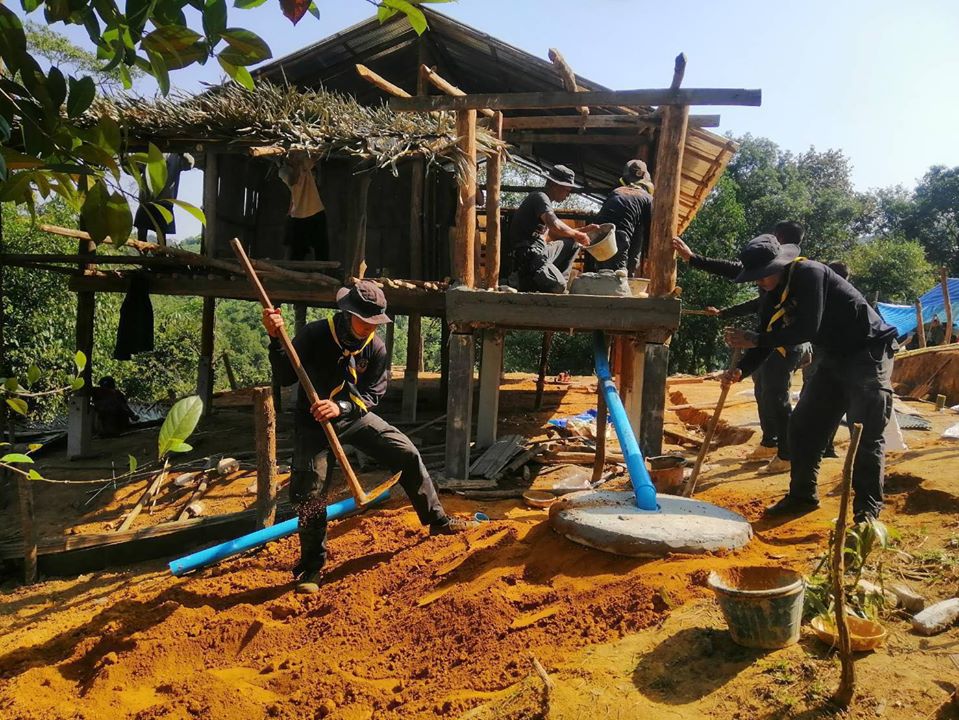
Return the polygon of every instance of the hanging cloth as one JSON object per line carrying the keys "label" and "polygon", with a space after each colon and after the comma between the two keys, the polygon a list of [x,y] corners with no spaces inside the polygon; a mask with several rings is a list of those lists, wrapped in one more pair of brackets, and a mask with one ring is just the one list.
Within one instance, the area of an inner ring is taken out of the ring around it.
{"label": "hanging cloth", "polygon": [[[806,258],[800,256],[790,263],[786,284],[781,294],[779,302],[775,305],[773,313],[766,327],[766,332],[771,332],[782,319],[785,315],[785,303],[789,296],[792,277],[795,267]],[[787,353],[786,347],[777,347],[776,349],[784,358]]]}
{"label": "hanging cloth", "polygon": [[346,390],[350,400],[360,408],[363,413],[368,412],[368,408],[358,394],[349,390],[348,386],[355,388],[355,384],[358,380],[358,374],[356,368],[355,357],[363,351],[372,341],[375,336],[375,331],[369,334],[359,347],[353,350],[346,347],[340,339],[336,330],[336,326],[333,315],[327,319],[333,340],[341,350],[340,366],[344,368],[346,377],[330,394],[328,399],[332,400],[340,393]]}
{"label": "hanging cloth", "polygon": [[154,318],[152,305],[149,294],[149,282],[144,274],[138,273],[132,275],[129,289],[120,308],[114,356],[116,360],[130,360],[133,354],[154,351]]}

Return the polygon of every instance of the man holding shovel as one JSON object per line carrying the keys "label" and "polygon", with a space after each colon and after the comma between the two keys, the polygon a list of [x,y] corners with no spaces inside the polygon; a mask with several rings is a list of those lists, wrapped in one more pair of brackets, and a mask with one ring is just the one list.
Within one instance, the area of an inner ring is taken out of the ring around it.
{"label": "man holding shovel", "polygon": [[[317,592],[322,569],[326,561],[327,497],[331,473],[322,482],[315,471],[314,458],[329,446],[321,422],[329,422],[341,439],[401,475],[399,482],[410,499],[421,523],[429,528],[431,535],[454,534],[469,526],[469,522],[447,517],[432,481],[415,446],[404,434],[372,412],[386,391],[388,360],[383,341],[376,336],[376,326],[392,322],[386,314],[386,301],[382,290],[372,282],[360,279],[354,287],[339,289],[336,302],[341,311],[328,319],[307,324],[293,340],[294,348],[321,400],[311,406],[303,389],[299,387],[294,428],[294,448],[290,484],[291,499],[299,515],[300,561],[293,569],[294,577],[300,581],[296,591],[306,593]],[[275,378],[284,386],[297,382],[296,372],[278,339],[285,324],[279,310],[263,310],[263,323],[270,337],[269,356]]]}
{"label": "man holding shovel", "polygon": [[892,412],[892,389],[890,381],[898,331],[884,322],[857,289],[827,266],[801,257],[797,245],[781,245],[773,235],[760,235],[749,242],[739,256],[743,269],[736,279],[739,283],[753,281],[764,291],[760,309],[761,324],[758,332],[727,327],[724,336],[729,347],[747,349],[737,368],[725,372],[722,383],[729,385],[752,373],[775,348],[812,342],[821,356],[816,371],[810,376],[789,421],[789,445],[792,453],[791,478],[788,495],[765,511],[769,515],[801,515],[815,510],[819,505],[817,480],[819,465],[830,433],[845,412],[849,424],[862,423],[862,434],[853,472],[855,522],[878,517],[883,505],[884,445],[883,433]]}

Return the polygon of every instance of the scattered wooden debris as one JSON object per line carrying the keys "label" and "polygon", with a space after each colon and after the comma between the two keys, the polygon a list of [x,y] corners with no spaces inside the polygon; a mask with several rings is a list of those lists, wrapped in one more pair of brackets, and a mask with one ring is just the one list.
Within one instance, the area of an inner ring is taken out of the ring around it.
{"label": "scattered wooden debris", "polygon": [[894,594],[897,598],[900,605],[909,612],[917,613],[923,610],[925,606],[925,598],[906,586],[901,584],[893,584],[885,586],[887,590]]}
{"label": "scattered wooden debris", "polygon": [[490,479],[499,474],[512,458],[522,451],[524,439],[521,435],[507,435],[493,443],[469,468],[469,475],[475,477],[483,477]]}

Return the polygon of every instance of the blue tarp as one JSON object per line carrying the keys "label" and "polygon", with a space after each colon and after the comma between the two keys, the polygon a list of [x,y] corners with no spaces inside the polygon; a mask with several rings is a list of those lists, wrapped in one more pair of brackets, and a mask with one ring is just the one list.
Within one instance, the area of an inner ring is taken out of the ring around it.
{"label": "blue tarp", "polygon": [[[905,335],[915,330],[917,326],[916,314],[914,305],[898,305],[879,302],[876,308],[885,321],[897,328],[899,336]],[[919,298],[922,304],[923,312],[923,324],[929,323],[934,316],[938,316],[941,321],[945,321],[945,308],[941,285],[936,285],[933,289],[929,290]],[[954,309],[954,323],[959,319],[959,278],[948,278],[948,290],[951,303]]]}

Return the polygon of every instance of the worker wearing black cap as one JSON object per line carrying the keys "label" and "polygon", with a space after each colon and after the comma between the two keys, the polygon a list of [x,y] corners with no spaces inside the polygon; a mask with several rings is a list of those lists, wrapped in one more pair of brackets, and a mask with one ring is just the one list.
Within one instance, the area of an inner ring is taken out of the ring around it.
{"label": "worker wearing black cap", "polygon": [[616,228],[617,253],[610,258],[592,263],[598,270],[626,270],[631,276],[639,268],[641,260],[647,255],[653,196],[653,185],[645,162],[639,159],[627,161],[620,182],[620,186],[613,189],[606,198],[594,221],[598,224],[613,223]]}
{"label": "worker wearing black cap", "polygon": [[556,165],[548,172],[544,189],[529,193],[512,216],[510,227],[510,236],[515,282],[520,291],[562,293],[566,290],[570,270],[581,247],[591,244],[587,233],[598,226],[590,225],[578,230],[568,226],[557,217],[552,203],[560,203],[567,199],[576,185],[574,171],[563,165]]}
{"label": "worker wearing black cap", "polygon": [[789,494],[765,512],[772,515],[799,515],[818,508],[817,475],[824,448],[837,419],[845,413],[849,424],[862,423],[862,433],[853,471],[854,518],[857,523],[878,516],[883,506],[884,443],[883,433],[892,411],[891,373],[896,346],[896,329],[886,324],[858,291],[826,265],[800,257],[798,245],[781,245],[773,235],[762,235],[750,241],[739,255],[743,268],[736,282],[754,281],[765,292],[760,310],[761,324],[758,333],[727,327],[724,338],[731,347],[748,349],[737,367],[723,375],[724,385],[750,375],[775,348],[812,342],[821,354],[820,365],[808,381],[789,421],[789,441],[792,457]]}
{"label": "worker wearing black cap", "polygon": [[[438,498],[436,490],[417,450],[408,437],[375,414],[373,410],[386,392],[388,360],[383,341],[375,335],[377,326],[392,322],[386,314],[386,301],[382,290],[371,281],[359,280],[354,287],[339,289],[336,299],[340,312],[324,320],[308,323],[293,340],[294,347],[321,400],[311,407],[303,388],[299,388],[294,427],[294,446],[290,484],[291,499],[298,512],[301,559],[292,572],[299,581],[298,592],[316,592],[326,557],[327,496],[332,473],[322,482],[314,469],[314,458],[327,448],[326,435],[320,423],[329,420],[340,439],[401,475],[399,483],[409,497],[421,523],[429,527],[431,535],[456,533],[470,524],[447,516]],[[285,323],[278,309],[263,311],[263,322],[271,338],[269,355],[275,378],[283,385],[291,385],[298,380],[288,357],[277,339]]]}

